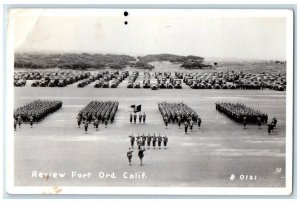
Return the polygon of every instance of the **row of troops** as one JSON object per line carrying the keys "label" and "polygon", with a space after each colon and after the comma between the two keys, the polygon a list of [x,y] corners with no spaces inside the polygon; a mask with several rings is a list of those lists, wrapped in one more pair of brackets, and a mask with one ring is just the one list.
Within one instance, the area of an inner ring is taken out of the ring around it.
{"label": "row of troops", "polygon": [[32,128],[33,122],[39,122],[50,114],[56,111],[62,107],[62,101],[54,100],[36,100],[34,101],[29,103],[16,109],[14,112],[14,127],[15,131],[17,129],[17,125],[19,125],[19,129],[21,127],[21,123],[23,122],[27,123],[31,123],[30,124]]}
{"label": "row of troops", "polygon": [[157,137],[154,132],[153,136],[152,137],[150,134],[150,132],[146,137],[144,134],[135,136],[133,134],[129,136],[130,140],[130,144],[133,149],[134,147],[135,141],[138,148],[139,150],[141,147],[145,147],[147,142],[147,146],[149,150],[150,149],[152,143],[153,148],[155,149],[157,143],[159,149],[161,149],[161,144],[163,143],[165,149],[166,149],[168,141],[168,139],[167,135],[163,136],[163,137],[159,134]]}
{"label": "row of troops", "polygon": [[130,117],[129,121],[130,119],[130,124],[132,123],[136,124],[137,120],[137,117],[140,124],[143,122],[144,125],[146,121],[146,116],[145,111],[142,115],[141,112],[138,117],[136,113],[134,115],[131,113],[130,112]]}
{"label": "row of troops", "polygon": [[268,121],[268,115],[252,108],[246,106],[246,105],[239,103],[232,103],[226,102],[222,102],[220,103],[216,103],[216,110],[224,114],[237,122],[242,123],[258,123],[259,125],[262,123],[267,123]]}
{"label": "row of troops", "polygon": [[191,122],[189,121],[197,122],[198,117],[199,117],[195,111],[182,102],[178,103],[161,102],[159,103],[158,104],[158,108],[162,116],[165,123],[186,122],[184,121]]}
{"label": "row of troops", "polygon": [[92,101],[80,111],[79,112],[77,117],[78,127],[83,122],[85,126],[92,122],[97,123],[101,122],[106,124],[109,122],[113,123],[115,116],[116,113],[118,109],[119,102],[115,101]]}

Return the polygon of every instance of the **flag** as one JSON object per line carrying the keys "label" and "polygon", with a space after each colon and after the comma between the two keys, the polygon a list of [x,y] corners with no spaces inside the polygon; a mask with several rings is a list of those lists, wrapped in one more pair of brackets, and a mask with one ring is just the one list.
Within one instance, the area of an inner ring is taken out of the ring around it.
{"label": "flag", "polygon": [[135,108],[135,105],[131,105],[131,108]]}
{"label": "flag", "polygon": [[140,112],[141,112],[141,105],[139,105],[135,107],[134,111],[135,113]]}

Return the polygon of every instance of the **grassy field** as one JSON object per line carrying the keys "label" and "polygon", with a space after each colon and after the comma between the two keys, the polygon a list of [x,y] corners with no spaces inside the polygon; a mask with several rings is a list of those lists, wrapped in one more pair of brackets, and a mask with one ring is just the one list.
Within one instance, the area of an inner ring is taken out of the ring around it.
{"label": "grassy field", "polygon": [[[93,88],[93,83],[84,88],[77,88],[76,83],[70,86],[62,88],[35,88],[27,86],[14,88],[15,92],[15,108],[37,99],[59,99],[63,101],[63,108],[32,127],[25,123],[14,133],[15,145],[15,184],[19,186],[51,186],[55,185],[66,186],[178,186],[232,187],[236,186],[249,187],[283,187],[285,183],[285,147],[286,139],[285,130],[286,114],[285,110],[286,102],[286,93],[269,90],[254,91],[250,90],[197,90],[184,86],[183,89],[161,90],[154,91],[147,89],[126,89],[126,79],[115,89],[99,89]],[[249,125],[246,129],[215,110],[215,103],[219,101],[240,102],[267,113],[270,117],[277,116],[278,124],[272,135],[268,135],[265,124],[260,130],[256,125]],[[105,128],[101,123],[99,132],[90,126],[88,134],[84,134],[83,128],[78,128],[76,122],[76,116],[80,109],[86,105],[92,100],[118,100],[120,104],[114,123]],[[201,129],[194,128],[193,132],[184,133],[184,129],[172,124],[166,130],[156,102],[165,100],[170,101],[182,101],[195,110],[202,117],[202,124]],[[144,165],[140,166],[136,150],[134,154],[132,167],[128,165],[126,154],[130,143],[128,136],[132,133],[136,135],[144,133],[168,134],[169,140],[168,149],[150,149],[145,152]],[[130,104],[142,104],[142,111],[147,114],[146,124],[138,124],[134,125],[129,123]],[[34,170],[44,172],[59,172],[66,173],[66,177],[57,179],[47,176],[40,178],[35,178],[31,176]],[[145,174],[146,178],[127,179],[123,177],[123,172]],[[71,177],[72,171],[92,174],[90,178],[81,178]],[[99,178],[98,174],[102,171],[106,173],[114,173],[117,178]],[[256,180],[240,180],[241,175],[256,176]],[[236,178],[230,182],[230,177],[233,173]]]}

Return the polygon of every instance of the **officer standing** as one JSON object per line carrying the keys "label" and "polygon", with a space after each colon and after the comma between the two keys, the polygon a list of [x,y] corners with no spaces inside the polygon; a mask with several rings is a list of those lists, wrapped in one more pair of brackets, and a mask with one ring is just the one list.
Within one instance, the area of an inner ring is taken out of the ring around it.
{"label": "officer standing", "polygon": [[146,120],[146,115],[144,111],[143,116],[143,124],[145,124]]}
{"label": "officer standing", "polygon": [[152,144],[154,149],[155,149],[157,137],[156,138],[155,133],[152,137]]}
{"label": "officer standing", "polygon": [[151,142],[152,136],[151,138],[150,132],[147,137],[147,144],[149,150],[150,148]]}
{"label": "officer standing", "polygon": [[32,129],[33,126],[33,116],[31,114],[30,119],[30,125]]}
{"label": "officer standing", "polygon": [[157,136],[158,144],[159,149],[161,149],[161,145],[162,139],[161,135],[159,134],[158,138]]}
{"label": "officer standing", "polygon": [[99,120],[96,118],[94,122],[95,128],[96,126],[96,131],[98,131],[99,124]]}
{"label": "officer standing", "polygon": [[165,122],[166,130],[168,125],[168,120],[166,119],[165,118]]}
{"label": "officer standing", "polygon": [[257,123],[260,130],[261,127],[261,118],[259,116],[257,119]]}
{"label": "officer standing", "polygon": [[135,136],[131,135],[130,137],[129,135],[130,139],[131,147],[134,148],[134,146]]}
{"label": "officer standing", "polygon": [[108,122],[107,118],[106,120],[105,118],[105,128],[107,128]]}
{"label": "officer standing", "polygon": [[187,134],[188,126],[189,125],[187,121],[186,120],[184,124],[185,130],[185,134]]}
{"label": "officer standing", "polygon": [[142,147],[139,149],[138,155],[140,159],[140,164],[142,167],[144,154],[145,149],[146,148]]}
{"label": "officer standing", "polygon": [[130,113],[130,124],[132,124],[132,121],[133,117],[132,113]]}
{"label": "officer standing", "polygon": [[198,128],[199,129],[200,129],[201,123],[202,121],[200,117],[199,116],[197,120]]}
{"label": "officer standing", "polygon": [[181,126],[181,121],[182,123],[181,118],[179,115],[177,119],[178,125],[179,130]]}
{"label": "officer standing", "polygon": [[193,122],[194,121],[190,120],[190,129],[192,133],[193,127]]}
{"label": "officer standing", "polygon": [[88,128],[88,121],[87,119],[84,123],[85,130],[85,134],[87,134]]}
{"label": "officer standing", "polygon": [[163,141],[165,149],[166,149],[167,144],[168,140],[168,138],[166,134],[163,138]]}
{"label": "officer standing", "polygon": [[139,117],[139,124],[141,124],[142,120],[142,114],[140,112]]}
{"label": "officer standing", "polygon": [[243,120],[244,130],[246,127],[246,120],[247,120],[246,116],[244,116]]}
{"label": "officer standing", "polygon": [[136,124],[137,115],[135,113],[134,116],[134,124]]}

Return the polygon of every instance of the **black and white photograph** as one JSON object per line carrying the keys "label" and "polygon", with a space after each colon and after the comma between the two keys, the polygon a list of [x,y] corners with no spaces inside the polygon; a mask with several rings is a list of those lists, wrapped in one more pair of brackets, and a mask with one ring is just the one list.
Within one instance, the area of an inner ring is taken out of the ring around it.
{"label": "black and white photograph", "polygon": [[124,9],[12,8],[8,13],[7,67],[9,104],[6,110],[8,156],[7,161],[7,187],[10,194],[172,194],[217,195],[288,195],[292,194],[293,106],[293,13],[289,10],[217,9]]}

